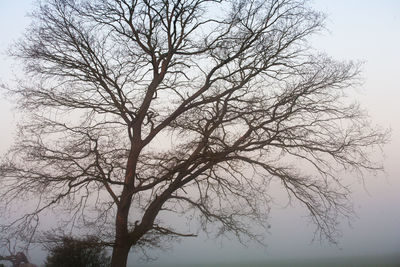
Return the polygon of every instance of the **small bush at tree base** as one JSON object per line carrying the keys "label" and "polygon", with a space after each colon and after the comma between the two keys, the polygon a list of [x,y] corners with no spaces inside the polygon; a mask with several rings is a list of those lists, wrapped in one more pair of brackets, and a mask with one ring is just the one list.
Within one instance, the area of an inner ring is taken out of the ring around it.
{"label": "small bush at tree base", "polygon": [[77,239],[70,237],[63,238],[61,243],[59,243],[52,247],[48,247],[50,253],[47,257],[45,265],[47,267],[105,267],[110,265],[110,257],[108,257],[106,252],[103,246],[99,245],[98,240],[93,237],[89,237],[82,239]]}

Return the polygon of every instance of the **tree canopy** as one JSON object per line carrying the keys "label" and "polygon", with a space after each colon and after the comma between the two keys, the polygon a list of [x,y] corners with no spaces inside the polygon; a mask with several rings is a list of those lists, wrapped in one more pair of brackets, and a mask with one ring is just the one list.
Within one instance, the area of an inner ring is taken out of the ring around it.
{"label": "tree canopy", "polygon": [[305,206],[321,237],[334,241],[338,216],[350,214],[349,191],[342,179],[342,171],[380,170],[381,166],[370,159],[369,152],[388,141],[386,132],[373,128],[365,112],[346,96],[347,89],[358,83],[359,64],[351,61],[340,62],[316,51],[309,44],[310,37],[323,30],[325,16],[311,7],[306,0],[270,0],[266,1],[212,0],[48,0],[39,2],[32,16],[32,25],[10,53],[25,65],[25,75],[18,84],[7,88],[24,116],[15,143],[0,165],[1,201],[8,207],[23,197],[38,204],[18,219],[2,226],[2,230],[12,234],[14,230],[32,242],[43,211],[54,208],[68,213],[59,219],[69,229],[86,229],[91,233],[100,233],[102,243],[113,247],[112,266],[125,266],[130,249],[146,251],[149,247],[162,245],[162,241],[174,237],[195,236],[193,232],[175,228],[167,219],[186,213],[188,219],[198,219],[203,230],[210,224],[218,226],[217,234],[232,233],[242,240],[262,240],[262,234],[253,231],[250,222],[266,226],[270,204],[269,187],[271,181],[277,181],[290,198],[296,199]]}

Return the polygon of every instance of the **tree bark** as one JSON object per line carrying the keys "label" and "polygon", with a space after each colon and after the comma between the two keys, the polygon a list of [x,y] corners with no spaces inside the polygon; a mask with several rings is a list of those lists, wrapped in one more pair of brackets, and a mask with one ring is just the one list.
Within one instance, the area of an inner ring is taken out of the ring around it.
{"label": "tree bark", "polygon": [[[141,150],[140,141],[140,135],[135,134],[134,137],[134,141],[131,148],[130,155],[127,162],[127,172],[125,177],[125,181],[124,187],[121,194],[120,199],[118,206],[115,225],[115,244],[113,250],[111,261],[111,267],[125,267],[127,263],[128,255],[133,242],[129,239],[128,226],[128,221],[129,213],[131,205],[132,197],[132,191],[134,187],[134,181],[137,159]],[[139,129],[135,129],[135,133],[140,132],[140,126]]]}
{"label": "tree bark", "polygon": [[113,250],[111,261],[111,267],[126,267],[128,256],[130,249],[131,245],[129,241],[127,225],[127,220],[129,211],[129,207],[127,208],[118,208],[116,220],[116,225],[115,244]]}
{"label": "tree bark", "polygon": [[111,267],[126,267],[127,263],[128,255],[129,255],[130,247],[128,243],[126,246],[116,245],[113,250],[111,262]]}

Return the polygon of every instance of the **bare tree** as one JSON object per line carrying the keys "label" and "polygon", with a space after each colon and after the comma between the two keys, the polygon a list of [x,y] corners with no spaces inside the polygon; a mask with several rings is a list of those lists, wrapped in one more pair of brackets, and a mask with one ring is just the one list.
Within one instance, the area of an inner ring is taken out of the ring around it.
{"label": "bare tree", "polygon": [[65,208],[69,214],[64,222],[73,229],[84,227],[94,232],[100,229],[104,243],[113,247],[112,266],[125,266],[131,248],[138,250],[160,245],[163,238],[194,236],[165,222],[175,214],[188,214],[188,218],[198,218],[204,230],[210,224],[219,226],[217,234],[232,233],[242,240],[261,240],[262,236],[251,230],[251,223],[266,224],[270,201],[268,194],[270,180],[279,181],[289,197],[299,200],[307,209],[321,236],[334,241],[338,216],[351,214],[348,200],[349,192],[340,177],[343,171],[379,170],[381,166],[372,161],[368,152],[386,142],[387,133],[372,128],[365,113],[346,97],[345,90],[358,82],[359,65],[352,62],[338,62],[313,50],[308,43],[309,37],[323,29],[324,15],[313,10],[306,1],[296,0],[243,1],[201,0],[48,0],[39,3],[30,28],[11,53],[24,62],[26,74],[18,86],[10,89],[25,117],[15,144],[3,160],[0,171],[3,186],[1,200],[9,204],[21,197],[39,200],[32,212],[4,226],[2,230],[25,229],[28,237],[35,231],[43,211],[54,207]]}
{"label": "bare tree", "polygon": [[[2,253],[0,253],[0,262],[3,261],[7,261],[11,263],[13,267],[38,267],[34,264],[30,263],[27,257],[23,251],[16,252],[16,247],[14,243],[13,246],[11,240],[7,239],[3,239],[0,243],[0,246],[2,250]],[[2,264],[0,264],[0,266],[5,266]]]}
{"label": "bare tree", "polygon": [[13,255],[4,256],[0,256],[0,261],[9,261],[11,262],[13,267],[37,267],[37,266],[29,262],[26,256],[23,252],[18,252],[17,254]]}

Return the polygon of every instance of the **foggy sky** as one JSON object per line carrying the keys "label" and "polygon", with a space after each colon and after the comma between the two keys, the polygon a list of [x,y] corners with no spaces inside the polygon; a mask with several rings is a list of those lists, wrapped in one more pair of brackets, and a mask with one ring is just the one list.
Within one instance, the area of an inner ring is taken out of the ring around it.
{"label": "foggy sky", "polygon": [[[172,244],[173,249],[165,252],[156,251],[150,254],[158,257],[158,261],[142,266],[191,262],[229,262],[253,260],[326,257],[338,257],[350,255],[372,255],[400,253],[400,84],[398,80],[400,75],[400,1],[394,0],[371,1],[355,0],[314,0],[314,6],[328,15],[327,24],[328,32],[314,37],[313,42],[317,49],[337,59],[343,60],[350,59],[364,62],[362,76],[364,84],[355,89],[357,99],[363,107],[367,109],[373,123],[392,130],[391,143],[383,148],[386,174],[366,175],[364,185],[361,180],[349,176],[347,182],[352,185],[354,206],[357,216],[350,227],[345,220],[340,227],[342,235],[337,246],[312,241],[314,227],[307,224],[306,211],[298,206],[285,207],[286,202],[275,204],[270,214],[271,230],[266,235],[268,247],[264,248],[253,244],[243,248],[236,240],[208,240],[205,234],[200,233],[200,237],[182,240],[182,242]],[[32,7],[32,0],[0,0],[0,84],[12,79],[12,69],[18,73],[18,66],[11,67],[12,61],[5,56],[4,51],[13,41],[19,37],[30,21],[25,15]],[[3,99],[0,99],[0,153],[4,153],[11,143],[15,124],[17,120],[13,114],[12,105]],[[41,263],[44,255],[31,253],[32,262]],[[130,261],[137,261],[136,257],[132,256]]]}

